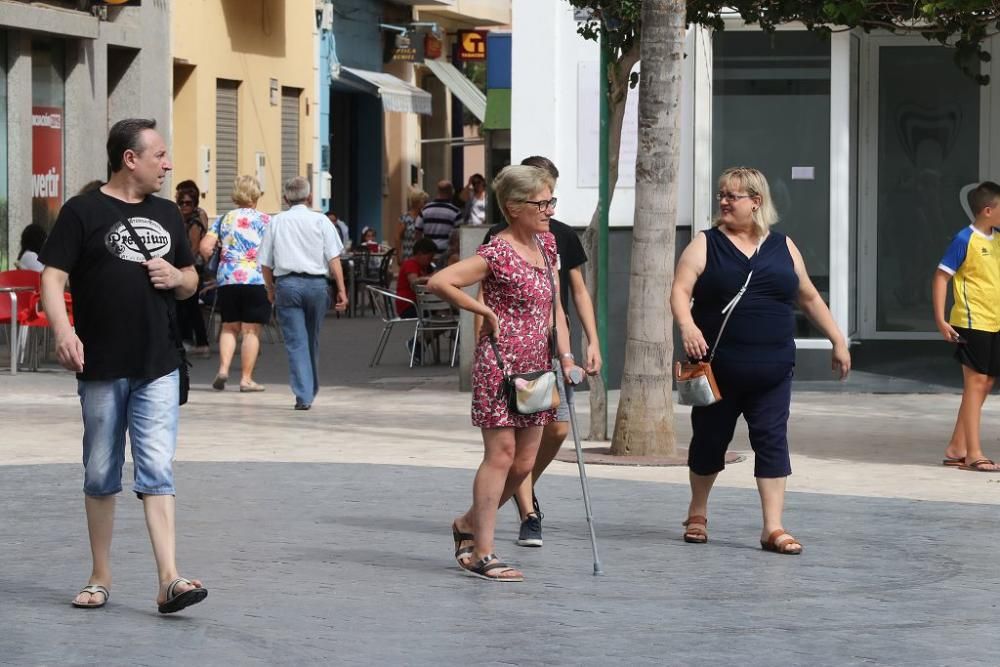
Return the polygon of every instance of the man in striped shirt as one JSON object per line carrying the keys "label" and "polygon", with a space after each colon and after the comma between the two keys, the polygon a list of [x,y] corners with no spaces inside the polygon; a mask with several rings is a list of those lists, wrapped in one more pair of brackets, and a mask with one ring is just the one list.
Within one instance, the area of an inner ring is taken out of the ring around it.
{"label": "man in striped shirt", "polygon": [[438,248],[439,253],[447,253],[449,246],[449,239],[454,229],[460,225],[461,210],[452,203],[454,195],[454,186],[448,180],[442,180],[437,183],[437,196],[423,207],[420,219],[416,223],[416,238],[430,238]]}

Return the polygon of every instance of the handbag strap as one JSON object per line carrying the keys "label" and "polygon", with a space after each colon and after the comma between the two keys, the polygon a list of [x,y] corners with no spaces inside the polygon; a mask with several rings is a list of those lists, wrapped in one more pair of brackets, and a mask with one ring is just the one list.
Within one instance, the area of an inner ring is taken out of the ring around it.
{"label": "handbag strap", "polygon": [[[552,316],[552,326],[549,333],[549,340],[550,358],[555,358],[556,346],[555,340],[556,336],[557,319],[556,300],[556,290],[554,280],[550,263],[544,248],[541,244],[536,234],[535,239],[536,243],[542,255],[550,285]],[[505,376],[507,375],[500,351],[497,344],[496,331],[489,336],[490,343],[498,363],[498,367]]]}
{"label": "handbag strap", "polygon": [[550,285],[552,317],[552,326],[549,333],[549,343],[550,359],[556,358],[557,345],[556,340],[557,315],[556,304],[556,289],[552,269],[544,247],[541,244],[536,234],[535,239],[536,243],[542,255]]}
{"label": "handbag strap", "polygon": [[[708,362],[711,363],[716,351],[727,323],[735,307],[747,290],[750,281],[754,271],[751,268],[744,283],[737,293],[727,304],[721,311],[725,316],[719,330],[710,352]],[[752,257],[756,258],[766,237],[762,237],[759,242]]]}

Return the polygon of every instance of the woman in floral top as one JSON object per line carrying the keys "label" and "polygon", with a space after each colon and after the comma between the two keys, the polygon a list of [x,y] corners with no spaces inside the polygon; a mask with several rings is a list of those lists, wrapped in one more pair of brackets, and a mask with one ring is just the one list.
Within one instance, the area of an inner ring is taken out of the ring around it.
{"label": "woman in floral top", "polygon": [[219,217],[212,223],[200,247],[201,253],[207,260],[219,245],[220,253],[217,274],[217,304],[221,315],[222,327],[219,344],[220,362],[213,386],[216,390],[223,390],[228,379],[229,369],[235,350],[238,336],[242,333],[240,392],[262,392],[265,387],[253,381],[252,376],[259,351],[259,337],[261,326],[270,321],[272,308],[267,296],[258,256],[259,246],[271,217],[255,209],[262,192],[256,177],[244,175],[237,178],[234,184],[232,199],[238,207]]}

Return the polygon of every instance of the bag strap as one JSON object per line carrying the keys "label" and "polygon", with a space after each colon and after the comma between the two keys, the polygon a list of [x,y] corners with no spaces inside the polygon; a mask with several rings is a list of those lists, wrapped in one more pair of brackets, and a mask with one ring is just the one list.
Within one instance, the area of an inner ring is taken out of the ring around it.
{"label": "bag strap", "polygon": [[552,317],[552,326],[549,333],[549,343],[550,359],[556,358],[557,347],[556,338],[557,317],[556,302],[557,297],[555,284],[551,266],[545,250],[536,234],[535,239],[536,243],[542,255],[550,285]]}
{"label": "bag strap", "polygon": [[[751,268],[743,285],[737,293],[721,311],[725,316],[709,355],[708,362],[711,363],[716,351],[727,323],[734,309],[746,291],[754,271]],[[751,258],[756,258],[766,237],[760,238],[760,240]]]}
{"label": "bag strap", "polygon": [[[555,341],[557,324],[556,319],[557,312],[555,299],[557,298],[554,280],[550,263],[544,248],[536,235],[535,240],[543,257],[550,285],[552,314],[552,326],[550,330],[549,339],[550,357],[555,359],[556,353],[556,345]],[[507,375],[500,351],[497,344],[495,332],[489,336],[490,343],[497,361],[499,369],[505,376]]]}
{"label": "bag strap", "polygon": [[[101,201],[114,213],[117,220],[126,230],[134,241],[141,254],[145,257],[146,261],[152,260],[153,256],[139,234],[135,230],[128,217],[122,213],[118,206],[108,201],[107,196],[99,191],[95,191],[95,196]],[[171,335],[178,350],[183,351],[183,346],[176,314],[175,299],[172,295],[172,290],[158,290],[153,288],[155,292],[161,295],[167,307],[168,319]],[[186,362],[183,353],[181,358]]]}

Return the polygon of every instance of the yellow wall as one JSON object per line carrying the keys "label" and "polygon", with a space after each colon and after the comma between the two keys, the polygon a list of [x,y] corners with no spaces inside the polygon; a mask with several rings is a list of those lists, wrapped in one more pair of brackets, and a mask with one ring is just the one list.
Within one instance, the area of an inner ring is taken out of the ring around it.
{"label": "yellow wall", "polygon": [[[238,158],[240,174],[256,174],[255,153],[266,153],[265,193],[258,205],[261,210],[272,212],[280,210],[281,144],[281,86],[303,89],[300,99],[299,173],[306,176],[306,164],[314,162],[314,115],[320,112],[315,88],[314,3],[301,0],[172,0],[172,52],[175,76],[174,93],[173,130],[174,182],[190,178],[201,184],[199,160],[200,146],[210,147],[212,155],[212,170],[207,180],[210,189],[202,195],[202,205],[210,214],[215,213],[215,99],[217,78],[240,81],[238,114],[239,134]],[[276,78],[279,86],[277,104],[270,103],[270,81]]]}

